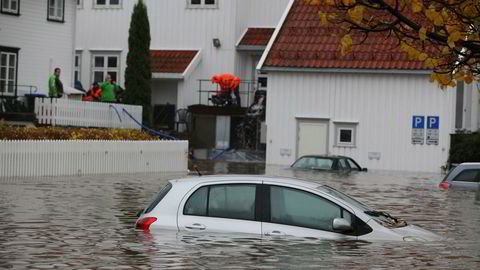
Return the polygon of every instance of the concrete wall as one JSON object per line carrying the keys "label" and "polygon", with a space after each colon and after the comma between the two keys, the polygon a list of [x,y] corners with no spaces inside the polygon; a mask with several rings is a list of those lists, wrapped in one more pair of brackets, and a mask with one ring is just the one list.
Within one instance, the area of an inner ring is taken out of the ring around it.
{"label": "concrete wall", "polygon": [[[290,165],[296,158],[297,132],[297,118],[328,119],[329,123],[328,146],[328,153],[349,156],[357,160],[362,166],[375,169],[440,172],[440,167],[447,161],[450,142],[450,134],[454,129],[454,105],[455,91],[451,89],[441,91],[435,84],[430,83],[426,75],[411,75],[319,73],[270,72],[267,105],[267,164]],[[439,145],[412,145],[412,115],[440,116],[440,130]],[[357,121],[357,147],[335,147],[334,121]],[[369,159],[369,153],[380,153],[380,160]]]}

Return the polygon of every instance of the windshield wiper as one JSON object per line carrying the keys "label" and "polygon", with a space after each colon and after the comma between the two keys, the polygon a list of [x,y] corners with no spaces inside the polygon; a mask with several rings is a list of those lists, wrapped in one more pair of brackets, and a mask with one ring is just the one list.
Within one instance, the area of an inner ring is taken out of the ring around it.
{"label": "windshield wiper", "polygon": [[372,211],[364,211],[364,213],[368,214],[368,215],[377,217],[382,216],[392,219],[396,222],[398,222],[398,219],[392,216],[388,213],[387,212],[371,210]]}

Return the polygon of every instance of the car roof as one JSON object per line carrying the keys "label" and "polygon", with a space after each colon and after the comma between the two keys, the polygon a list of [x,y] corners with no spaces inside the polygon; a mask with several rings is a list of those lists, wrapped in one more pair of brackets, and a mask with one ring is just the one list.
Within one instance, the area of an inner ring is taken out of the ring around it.
{"label": "car roof", "polygon": [[350,158],[350,157],[338,155],[304,155],[297,159],[308,157],[321,158]]}
{"label": "car roof", "polygon": [[171,180],[169,182],[176,183],[190,184],[194,185],[206,183],[214,181],[223,181],[227,182],[232,181],[240,182],[261,181],[274,181],[283,184],[291,184],[313,189],[317,188],[323,184],[311,181],[307,181],[295,178],[279,176],[252,175],[205,175],[203,176],[195,176],[177,179]]}

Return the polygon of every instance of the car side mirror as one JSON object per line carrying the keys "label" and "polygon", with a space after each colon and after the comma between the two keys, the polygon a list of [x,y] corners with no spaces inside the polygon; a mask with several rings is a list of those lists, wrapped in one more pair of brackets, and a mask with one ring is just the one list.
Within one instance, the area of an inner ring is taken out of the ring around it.
{"label": "car side mirror", "polygon": [[369,170],[366,168],[362,168],[362,171],[367,172]]}
{"label": "car side mirror", "polygon": [[343,218],[335,218],[333,221],[333,230],[337,232],[343,232],[352,231],[353,229],[351,223],[347,220]]}

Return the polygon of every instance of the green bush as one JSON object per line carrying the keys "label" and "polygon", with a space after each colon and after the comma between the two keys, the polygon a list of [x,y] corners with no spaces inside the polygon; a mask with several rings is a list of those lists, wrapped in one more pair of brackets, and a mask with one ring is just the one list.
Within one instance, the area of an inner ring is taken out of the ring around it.
{"label": "green bush", "polygon": [[148,134],[136,129],[106,129],[84,128],[70,128],[48,127],[36,127],[32,128],[26,127],[18,127],[4,126],[0,125],[0,140],[158,140],[159,138],[151,136]]}
{"label": "green bush", "polygon": [[471,134],[458,134],[452,135],[452,140],[450,152],[449,163],[476,162],[480,162],[480,133],[473,133]]}

